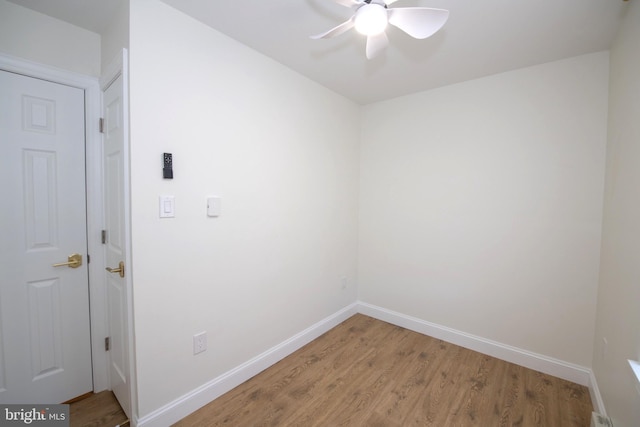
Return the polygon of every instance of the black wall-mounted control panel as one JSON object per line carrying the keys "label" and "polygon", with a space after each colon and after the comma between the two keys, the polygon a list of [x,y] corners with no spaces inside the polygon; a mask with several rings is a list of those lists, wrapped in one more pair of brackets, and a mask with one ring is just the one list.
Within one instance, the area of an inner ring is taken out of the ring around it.
{"label": "black wall-mounted control panel", "polygon": [[163,178],[166,179],[173,179],[172,155],[171,153],[163,153]]}

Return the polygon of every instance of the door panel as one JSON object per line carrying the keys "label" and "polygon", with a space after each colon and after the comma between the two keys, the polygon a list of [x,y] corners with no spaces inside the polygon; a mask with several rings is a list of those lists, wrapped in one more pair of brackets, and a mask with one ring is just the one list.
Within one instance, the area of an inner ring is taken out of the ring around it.
{"label": "door panel", "polygon": [[[0,70],[0,198],[3,204],[0,215],[2,234],[0,243],[0,403],[59,403],[93,390],[91,363],[88,287],[85,184],[84,123],[84,90],[73,88]],[[82,254],[83,264],[76,268],[65,266],[54,268],[53,264],[66,262],[72,253]]]}
{"label": "door panel", "polygon": [[[105,120],[104,151],[106,226],[107,233],[106,252],[106,265],[116,269],[126,259],[124,191],[125,185],[124,145],[125,141],[123,99],[123,78],[119,75],[104,92],[103,104]],[[110,377],[112,390],[126,414],[131,418],[129,364],[127,338],[127,304],[126,279],[117,273],[107,273],[108,318],[110,333]],[[125,265],[125,276],[130,273]]]}
{"label": "door panel", "polygon": [[46,376],[59,373],[63,370],[62,349],[62,338],[60,288],[60,281],[56,279],[31,282],[27,284],[28,290],[29,334],[31,347],[32,377],[35,382]]}

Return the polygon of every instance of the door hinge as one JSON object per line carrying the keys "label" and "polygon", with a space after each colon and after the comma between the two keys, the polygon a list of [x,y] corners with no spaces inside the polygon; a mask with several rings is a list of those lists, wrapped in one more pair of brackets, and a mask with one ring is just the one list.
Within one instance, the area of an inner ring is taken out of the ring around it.
{"label": "door hinge", "polygon": [[99,129],[100,133],[104,133],[104,118],[100,118],[99,121]]}
{"label": "door hinge", "polygon": [[101,230],[101,242],[102,244],[106,244],[107,235],[106,230]]}
{"label": "door hinge", "polygon": [[105,351],[109,351],[110,349],[110,337],[105,337]]}
{"label": "door hinge", "polygon": [[90,262],[90,256],[91,255],[87,254],[87,264],[91,263]]}

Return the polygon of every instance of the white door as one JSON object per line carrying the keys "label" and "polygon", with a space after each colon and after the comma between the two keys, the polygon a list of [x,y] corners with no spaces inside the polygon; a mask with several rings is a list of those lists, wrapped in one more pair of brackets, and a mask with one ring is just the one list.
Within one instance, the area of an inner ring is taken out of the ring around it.
{"label": "white door", "polygon": [[128,354],[127,294],[125,277],[130,274],[125,263],[127,254],[125,234],[125,174],[124,151],[125,143],[123,78],[119,75],[105,91],[103,98],[104,122],[104,150],[105,192],[106,252],[106,264],[111,271],[106,273],[108,308],[108,318],[110,333],[110,375],[111,387],[125,413],[131,418],[129,361]]}
{"label": "white door", "polygon": [[[84,90],[3,71],[0,72],[0,243],[0,403],[60,403],[93,390],[91,359],[86,230]],[[81,265],[52,265],[69,262],[73,253],[82,257]]]}

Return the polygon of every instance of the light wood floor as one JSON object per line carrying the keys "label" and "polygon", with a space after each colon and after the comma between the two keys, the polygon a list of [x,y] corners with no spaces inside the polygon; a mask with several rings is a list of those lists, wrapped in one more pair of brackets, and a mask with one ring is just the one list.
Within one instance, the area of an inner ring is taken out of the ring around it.
{"label": "light wood floor", "polygon": [[178,427],[199,426],[385,426],[430,426],[437,427],[460,426],[535,426],[582,427],[589,426],[592,407],[588,388],[506,362],[361,315],[356,315],[268,369],[177,423]]}
{"label": "light wood floor", "polygon": [[70,427],[114,427],[117,425],[128,426],[126,414],[122,410],[115,397],[111,391],[103,391],[87,398],[76,402],[70,405]]}

